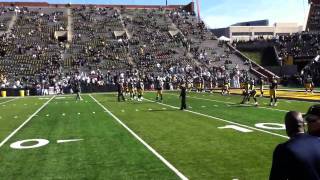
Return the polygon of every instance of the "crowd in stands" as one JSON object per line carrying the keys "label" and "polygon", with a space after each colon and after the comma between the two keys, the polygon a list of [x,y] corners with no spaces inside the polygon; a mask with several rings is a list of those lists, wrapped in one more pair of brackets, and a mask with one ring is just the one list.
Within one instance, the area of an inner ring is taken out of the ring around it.
{"label": "crowd in stands", "polygon": [[298,72],[293,76],[289,76],[285,75],[282,77],[282,81],[285,86],[289,82],[295,85],[303,85],[303,83],[307,78],[311,77],[316,85],[320,84],[319,60],[315,61],[314,59],[320,54],[320,33],[312,32],[304,32],[291,35],[279,36],[273,39],[269,39],[259,38],[247,42],[241,41],[236,41],[232,43],[236,47],[244,49],[263,49],[267,47],[275,47],[275,52],[279,59],[277,59],[279,66],[282,64],[283,66],[288,59],[296,60],[309,61],[308,65],[300,72]]}
{"label": "crowd in stands", "polygon": [[[67,87],[71,87],[73,81],[80,81],[84,85],[88,84],[102,86],[115,83],[115,79],[124,73],[129,78],[143,78],[146,83],[159,76],[166,80],[168,84],[172,82],[187,81],[195,82],[202,78],[209,84],[215,80],[218,87],[223,80],[229,79],[236,88],[242,78],[244,80],[253,75],[250,73],[251,65],[237,55],[227,46],[218,42],[213,34],[208,30],[203,22],[198,20],[194,13],[187,12],[181,9],[174,10],[154,9],[95,8],[84,6],[80,8],[20,8],[18,12],[10,12],[9,16],[13,25],[0,36],[0,71],[1,77],[0,82],[1,88],[27,88],[47,89],[44,87],[51,87],[68,92]],[[2,8],[0,14],[7,14],[7,8]],[[62,32],[62,36],[55,37],[56,32]],[[216,87],[208,84],[208,88]]]}
{"label": "crowd in stands", "polygon": [[319,54],[320,50],[320,33],[299,33],[294,35],[286,36],[280,36],[276,41],[276,46],[279,52],[279,56],[283,58],[285,58],[289,56],[293,56],[295,58],[313,58]]}
{"label": "crowd in stands", "polygon": [[315,31],[319,32],[320,30],[320,4],[318,3],[313,3],[311,6],[310,10],[309,15],[307,26],[307,30],[310,31]]}

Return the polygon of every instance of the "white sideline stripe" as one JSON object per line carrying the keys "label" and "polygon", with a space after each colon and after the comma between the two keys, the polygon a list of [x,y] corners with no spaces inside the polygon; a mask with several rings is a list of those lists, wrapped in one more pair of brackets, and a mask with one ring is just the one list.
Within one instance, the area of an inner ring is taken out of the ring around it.
{"label": "white sideline stripe", "polygon": [[189,179],[185,176],[178,170],[169,162],[154,149],[149,145],[141,138],[132,130],[127,126],[118,118],[112,113],[104,106],[90,94],[88,95],[101,107],[111,116],[120,124],[130,133],[139,141],[149,150],[158,158],[169,168],[179,177],[183,180],[187,180]]}
{"label": "white sideline stripe", "polygon": [[35,112],[25,121],[16,129],[8,136],[0,143],[0,148],[13,136],[24,126],[38,113],[55,97],[56,96],[51,97],[46,103],[45,103]]}
{"label": "white sideline stripe", "polygon": [[[212,99],[202,98],[190,96],[186,96],[189,98],[191,98],[196,99],[209,101],[221,103],[233,105],[237,105],[238,104],[230,102],[224,101],[214,100]],[[282,112],[288,112],[290,111],[279,109],[265,107],[262,107],[258,106],[257,108],[270,110]],[[169,95],[173,96],[177,96],[179,95],[170,94]]]}
{"label": "white sideline stripe", "polygon": [[19,98],[12,98],[14,99],[10,99],[6,101],[0,103],[0,105],[2,105],[15,100]]}
{"label": "white sideline stripe", "polygon": [[[244,127],[250,129],[262,132],[276,136],[282,137],[288,139],[290,138],[284,135],[279,134],[267,131],[260,129],[245,125],[234,122],[227,120],[212,116],[189,110],[184,110],[187,112],[202,116],[213,119],[217,120],[231,124],[232,124]],[[180,109],[180,108],[170,105],[158,102],[155,103],[157,103],[162,105],[176,109]],[[145,98],[145,100],[149,101],[150,102],[155,102],[155,101],[150,100]]]}
{"label": "white sideline stripe", "polygon": [[63,143],[74,142],[81,141],[84,139],[70,139],[68,140],[57,140],[57,143]]}

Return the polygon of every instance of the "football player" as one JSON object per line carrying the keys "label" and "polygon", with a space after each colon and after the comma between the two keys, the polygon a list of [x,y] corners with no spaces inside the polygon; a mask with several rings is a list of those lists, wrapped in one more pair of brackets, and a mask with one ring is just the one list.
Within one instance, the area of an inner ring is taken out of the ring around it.
{"label": "football player", "polygon": [[274,77],[273,77],[270,84],[270,106],[277,106],[277,94],[278,82],[276,78]]}
{"label": "football player", "polygon": [[117,99],[118,97],[118,102],[122,101],[120,100],[125,101],[125,98],[123,94],[124,88],[123,83],[119,82],[118,82],[117,87],[118,85],[117,89],[118,91],[118,95]]}
{"label": "football player", "polygon": [[137,89],[138,97],[138,101],[142,101],[143,99],[144,88],[144,84],[142,80],[140,79],[137,83]]}
{"label": "football player", "polygon": [[314,85],[313,80],[311,76],[308,76],[305,80],[304,85],[305,83],[305,91],[307,94],[309,90],[313,95],[314,88]]}
{"label": "football player", "polygon": [[260,91],[260,97],[263,97],[264,95],[264,84],[265,84],[263,76],[262,78],[261,76],[259,81]]}
{"label": "football player", "polygon": [[245,88],[243,93],[244,97],[242,102],[241,103],[241,104],[245,104],[246,102],[246,104],[250,102],[250,98],[252,97],[253,98],[255,103],[253,103],[257,106],[259,105],[256,97],[257,93],[255,87],[255,82],[253,78],[252,80],[250,80],[246,83],[245,84]]}
{"label": "football player", "polygon": [[225,77],[224,79],[223,86],[221,94],[224,95],[230,95],[230,88],[229,90],[231,83],[230,85],[230,81],[231,81],[229,77]]}
{"label": "football player", "polygon": [[163,98],[163,91],[162,93],[163,89],[164,83],[161,77],[159,76],[158,76],[155,83],[157,92],[156,99],[156,101],[158,101],[162,102]]}

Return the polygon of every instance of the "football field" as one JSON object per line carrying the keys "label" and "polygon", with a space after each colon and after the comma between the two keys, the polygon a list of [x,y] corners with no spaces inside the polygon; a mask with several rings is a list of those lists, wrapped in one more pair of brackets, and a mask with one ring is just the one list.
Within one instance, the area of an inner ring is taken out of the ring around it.
{"label": "football field", "polygon": [[291,110],[306,112],[309,107],[315,103],[291,100],[279,100],[278,107],[269,107],[269,98],[258,98],[260,106],[248,105],[239,105],[242,97],[237,95],[223,96],[219,94],[199,93],[188,93],[187,103],[189,107],[187,111],[179,111],[180,101],[178,92],[166,92],[162,103],[154,102],[155,92],[149,92],[144,95],[145,99],[141,102],[134,101],[116,102],[116,94],[111,93],[101,94],[82,94],[83,101],[76,101],[74,96],[60,96],[13,98],[0,98],[0,171],[1,179],[131,179],[210,179],[225,180],[241,179],[257,180],[268,179],[272,158],[272,154],[276,145],[287,140],[283,123],[285,113]]}

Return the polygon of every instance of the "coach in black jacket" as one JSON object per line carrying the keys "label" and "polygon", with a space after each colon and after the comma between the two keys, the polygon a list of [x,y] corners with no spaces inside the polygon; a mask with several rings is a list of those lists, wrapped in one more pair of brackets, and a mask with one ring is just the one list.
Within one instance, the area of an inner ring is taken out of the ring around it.
{"label": "coach in black jacket", "polygon": [[184,110],[187,109],[186,100],[186,88],[185,84],[182,84],[180,87],[181,91],[180,94],[181,102],[181,106],[180,110]]}
{"label": "coach in black jacket", "polygon": [[287,142],[278,145],[275,150],[273,156],[273,161],[270,176],[270,180],[320,180],[320,138],[310,135],[304,133],[304,122],[301,113],[295,112],[288,112],[285,119],[286,129],[287,133],[290,138]]}

